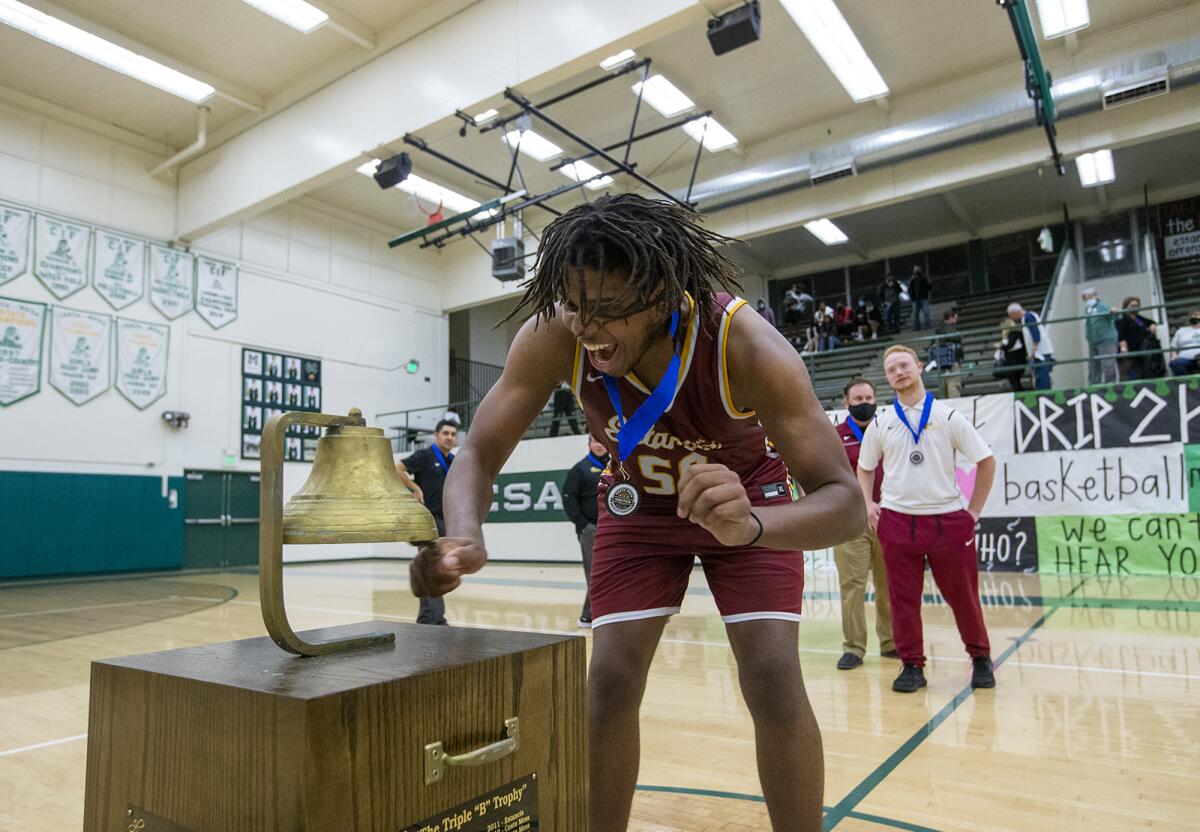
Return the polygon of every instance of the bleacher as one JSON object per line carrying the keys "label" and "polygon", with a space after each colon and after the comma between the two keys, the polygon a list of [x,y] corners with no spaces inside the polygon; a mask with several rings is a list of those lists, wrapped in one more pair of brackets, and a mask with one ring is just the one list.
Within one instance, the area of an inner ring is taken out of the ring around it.
{"label": "bleacher", "polygon": [[1183,261],[1167,262],[1161,266],[1162,281],[1164,300],[1168,307],[1170,331],[1174,332],[1182,326],[1186,326],[1188,313],[1194,308],[1200,308],[1200,258]]}
{"label": "bleacher", "polygon": [[[963,333],[962,338],[966,363],[964,369],[975,367],[975,373],[964,373],[964,394],[972,395],[1011,389],[1007,382],[996,381],[991,374],[994,346],[1000,337],[1000,326],[1010,302],[1017,301],[1027,308],[1040,312],[1049,288],[1048,281],[954,298],[937,297],[937,283],[931,316],[935,327],[941,323],[942,313],[956,302],[959,310],[958,330]],[[885,393],[883,399],[890,399],[882,366],[882,352],[891,344],[902,343],[913,347],[923,359],[927,359],[932,341],[927,339],[935,333],[932,328],[915,333],[911,328],[911,304],[903,304],[901,332],[897,335],[882,335],[868,342],[850,341],[829,352],[803,354],[816,394],[826,407],[839,407],[845,382],[857,375],[867,378]],[[932,390],[940,386],[932,377],[929,382]]]}

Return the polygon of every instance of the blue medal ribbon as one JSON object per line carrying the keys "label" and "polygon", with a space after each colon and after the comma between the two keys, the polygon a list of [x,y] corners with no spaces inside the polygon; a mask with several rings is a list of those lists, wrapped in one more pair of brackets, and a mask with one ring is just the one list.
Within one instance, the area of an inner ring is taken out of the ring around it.
{"label": "blue medal ribbon", "polygon": [[448,473],[449,466],[450,462],[438,446],[435,443],[432,447],[433,451],[445,472]]}
{"label": "blue medal ribbon", "polygon": [[927,391],[918,428],[915,431],[907,419],[903,407],[897,398],[893,403],[893,407],[898,417],[902,423],[914,438],[914,444],[919,446],[919,440],[921,435],[928,424],[934,399],[933,393]]}
{"label": "blue medal ribbon", "polygon": [[847,422],[852,432],[860,444],[862,443],[864,436],[864,431],[851,416],[847,415]]}
{"label": "blue medal ribbon", "polygon": [[587,458],[595,468],[602,470],[606,467],[606,463],[600,459],[594,454],[589,451]]}
{"label": "blue medal ribbon", "polygon": [[[623,413],[617,381],[607,374],[603,374],[604,383],[618,419],[618,458],[621,463],[628,457],[667,409],[672,401],[679,376],[681,362],[679,351],[675,350],[663,378],[648,397],[626,421]],[[674,339],[680,316],[677,309],[672,316],[669,329],[670,338]]]}

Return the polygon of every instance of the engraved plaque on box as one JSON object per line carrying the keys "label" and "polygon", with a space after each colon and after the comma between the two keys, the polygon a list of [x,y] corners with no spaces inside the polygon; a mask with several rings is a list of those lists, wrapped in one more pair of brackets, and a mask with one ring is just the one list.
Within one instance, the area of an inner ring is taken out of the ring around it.
{"label": "engraved plaque on box", "polygon": [[433,816],[404,827],[400,832],[539,832],[537,789],[537,774],[533,773]]}

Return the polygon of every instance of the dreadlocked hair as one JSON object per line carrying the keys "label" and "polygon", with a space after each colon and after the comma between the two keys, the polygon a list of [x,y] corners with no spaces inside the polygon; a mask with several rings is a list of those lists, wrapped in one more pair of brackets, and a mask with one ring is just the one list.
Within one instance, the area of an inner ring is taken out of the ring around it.
{"label": "dreadlocked hair", "polygon": [[717,247],[740,241],[700,227],[698,215],[678,203],[628,194],[608,195],[576,207],[551,222],[543,232],[533,273],[517,306],[501,323],[517,316],[524,310],[542,319],[555,315],[555,304],[566,300],[572,281],[579,289],[579,315],[586,324],[592,317],[596,299],[589,299],[584,282],[584,268],[595,269],[601,276],[601,286],[608,275],[624,277],[627,287],[620,306],[604,316],[611,319],[623,318],[652,307],[677,309],[688,292],[694,300],[701,321],[707,321],[707,311],[715,291],[740,291],[740,269]]}

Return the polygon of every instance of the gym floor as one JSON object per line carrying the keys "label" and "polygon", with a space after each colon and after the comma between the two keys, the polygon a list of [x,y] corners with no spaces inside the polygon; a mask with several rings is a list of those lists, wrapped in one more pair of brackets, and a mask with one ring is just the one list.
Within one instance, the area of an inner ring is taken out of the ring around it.
{"label": "gym floor", "polygon": [[[981,589],[997,667],[997,688],[973,692],[968,685],[969,668],[951,617],[930,583],[925,614],[929,687],[913,695],[894,694],[889,686],[900,665],[870,652],[862,668],[836,671],[841,642],[836,575],[820,569],[809,573],[800,651],[808,690],[823,731],[826,763],[826,829],[860,830],[1200,829],[1200,579],[981,574]],[[263,635],[254,570],[0,584],[0,830],[67,830],[81,827],[90,660]],[[728,641],[699,569],[681,614],[670,621],[655,659],[643,711],[643,756],[631,830],[641,832],[729,832],[770,828],[756,776],[752,726],[740,694]],[[454,625],[573,633],[585,585],[579,567],[494,563],[448,598],[448,617]],[[417,604],[407,588],[407,563],[378,560],[288,566],[286,574],[289,615],[297,630],[374,618],[414,620]]]}

